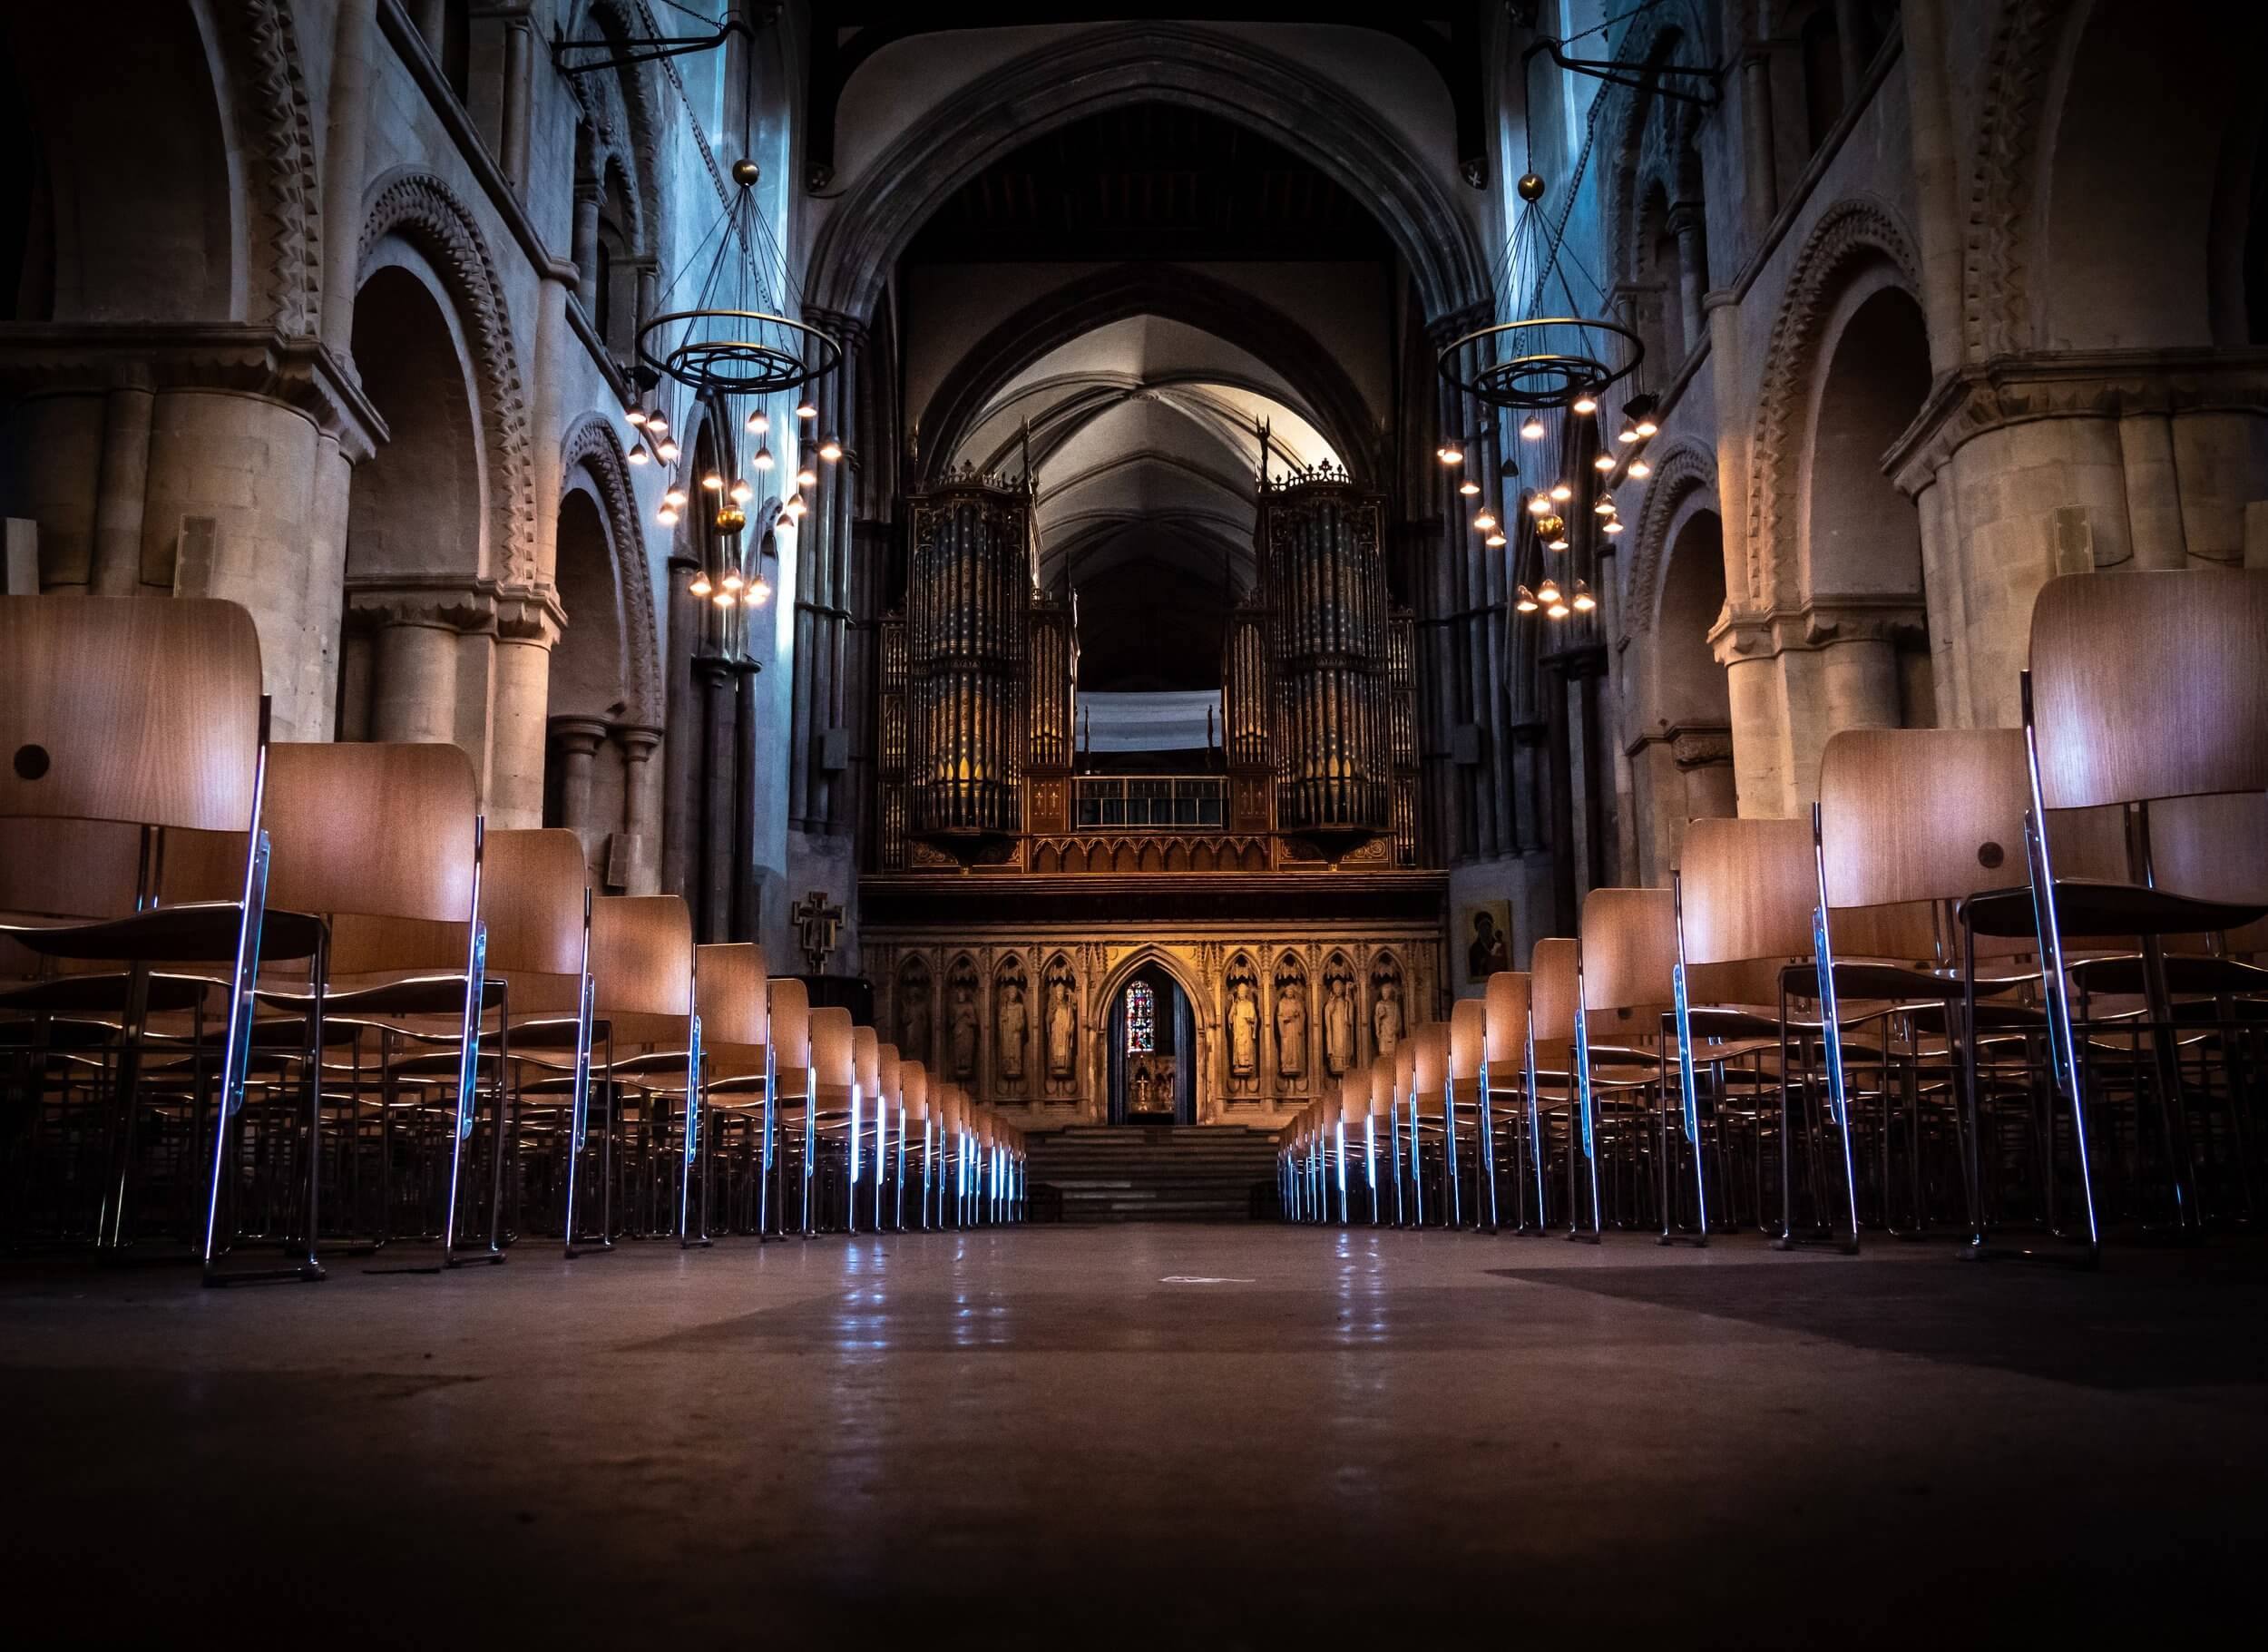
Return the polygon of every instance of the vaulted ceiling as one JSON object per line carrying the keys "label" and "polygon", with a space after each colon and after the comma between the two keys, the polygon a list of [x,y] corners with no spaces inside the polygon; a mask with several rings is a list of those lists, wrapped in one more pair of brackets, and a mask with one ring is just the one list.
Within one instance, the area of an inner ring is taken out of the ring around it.
{"label": "vaulted ceiling", "polygon": [[1220,626],[1236,594],[1251,582],[1255,502],[1265,425],[1272,470],[1342,462],[1277,372],[1230,342],[1178,322],[1139,315],[1100,327],[1049,352],[1007,383],[988,404],[953,458],[986,469],[1021,470],[1026,431],[1037,479],[1042,583],[1076,588],[1081,601],[1081,681],[1088,689],[1199,688],[1218,683]]}

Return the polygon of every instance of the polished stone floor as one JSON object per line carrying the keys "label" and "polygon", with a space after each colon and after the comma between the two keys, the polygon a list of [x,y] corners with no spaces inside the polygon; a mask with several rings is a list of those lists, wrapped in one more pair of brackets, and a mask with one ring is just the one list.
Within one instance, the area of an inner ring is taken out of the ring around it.
{"label": "polished stone floor", "polygon": [[207,1292],[174,1270],[0,1264],[0,1398],[7,1422],[4,1547],[12,1633],[132,1643],[202,1621],[245,1643],[436,1645],[494,1633],[518,1644],[654,1645],[679,1631],[724,1646],[786,1634],[852,1646],[1426,1646],[1540,1628],[1604,1645],[1952,1645],[2172,1632],[2261,1609],[2254,1562],[2268,1528],[2268,1245],[2115,1253],[2101,1276],[1961,1262],[1948,1246],[1880,1246],[1857,1260],[1723,1242],[1706,1252],[1474,1236],[1136,1226],[627,1250],[572,1264],[523,1247],[505,1266],[435,1278],[343,1260],[327,1284]]}

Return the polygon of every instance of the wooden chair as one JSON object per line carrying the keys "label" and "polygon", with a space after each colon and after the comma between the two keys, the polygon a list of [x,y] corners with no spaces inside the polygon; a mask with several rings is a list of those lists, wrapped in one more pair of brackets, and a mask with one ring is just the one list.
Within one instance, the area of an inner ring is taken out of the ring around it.
{"label": "wooden chair", "polygon": [[[241,1109],[252,1039],[252,997],[261,959],[313,958],[321,940],[319,924],[287,913],[266,922],[269,851],[263,818],[267,720],[259,641],[249,613],[222,601],[0,596],[0,820],[104,823],[141,829],[135,909],[74,923],[36,913],[0,915],[0,935],[41,959],[125,963],[116,1082],[119,1186],[130,1163],[140,1037],[147,1017],[153,965],[228,960],[226,1031],[215,1089],[213,1174],[208,1191],[203,1256],[209,1282],[225,1283],[217,1207],[230,1126]],[[155,903],[166,831],[244,833],[241,869],[222,899],[168,907]],[[307,1120],[306,1251],[287,1273],[308,1280],[323,1276],[314,1242],[319,1207],[315,1146],[320,1119]],[[115,1209],[103,1226],[115,1238],[124,1230]]]}
{"label": "wooden chair", "polygon": [[1357,1066],[1340,1077],[1338,1093],[1342,1128],[1341,1152],[1344,1155],[1359,1154],[1370,1220],[1374,1227],[1378,1226],[1381,1206],[1379,1178],[1377,1128],[1371,1110],[1372,1076],[1368,1068]]}
{"label": "wooden chair", "polygon": [[932,1227],[931,1201],[934,1172],[934,1125],[929,1080],[924,1061],[904,1058],[900,1065],[901,1140],[897,1164],[896,1225],[903,1232],[906,1165],[914,1129],[919,1129],[922,1170],[917,1199],[917,1227],[925,1232]]}
{"label": "wooden chair", "polygon": [[[1451,1137],[1455,1138],[1471,1129],[1472,1147],[1463,1157],[1471,1162],[1473,1176],[1472,1226],[1492,1234],[1498,1230],[1494,1129],[1492,1110],[1484,1077],[1487,1012],[1483,999],[1461,999],[1452,1003],[1448,1030],[1447,1100]],[[1470,1091],[1474,1104],[1469,1113],[1460,1113],[1457,1101],[1461,1090]]]}
{"label": "wooden chair", "polygon": [[[1633,1065],[1650,1060],[1652,1075],[1610,1084],[1601,1080],[1598,1046],[1586,1049],[1596,1114],[1603,1090],[1636,1095],[1659,1123],[1656,1134],[1657,1185],[1661,1244],[1684,1237],[1706,1245],[1709,1228],[1705,1150],[1690,1064],[1681,1038],[1678,1074],[1674,1095],[1667,1054],[1674,1025],[1685,1022],[1680,992],[1675,896],[1671,890],[1649,888],[1594,888],[1585,897],[1581,916],[1580,970],[1586,1027],[1592,1039],[1611,1038],[1610,1053]],[[1682,1156],[1690,1161],[1691,1227],[1682,1227],[1678,1207],[1682,1174],[1672,1162]],[[1674,1113],[1679,1120],[1678,1139],[1673,1142],[1670,1122]]]}
{"label": "wooden chair", "polygon": [[[1551,1075],[1559,1078],[1568,1115],[1568,1237],[1598,1243],[1603,1232],[1603,1211],[1598,1172],[1596,1128],[1578,941],[1570,937],[1544,937],[1535,941],[1530,958],[1530,1007],[1538,1067],[1532,1077],[1539,1085]],[[1583,1194],[1588,1190],[1591,1224],[1587,1232],[1582,1227]]]}
{"label": "wooden chair", "polygon": [[[2166,800],[2268,790],[2268,569],[2232,569],[2051,579],[2032,610],[2029,666],[2021,681],[2030,830],[2027,842],[2029,897],[2044,953],[2055,1081],[2074,1119],[2089,1256],[2100,1242],[2086,1139],[2087,1063],[2075,1037],[2066,943],[2070,937],[2139,937],[2172,1190],[2172,1225],[2193,1233],[2202,1225],[2165,948],[2166,936],[2238,931],[2268,914],[2268,903],[2244,898],[2259,891],[2265,847],[2255,836],[2234,873],[2178,892],[2158,881],[2152,851],[2151,807]],[[2129,806],[2135,823],[2126,883],[2087,882],[2058,875],[2053,843],[2043,831],[2050,810]],[[2005,933],[2026,914],[2006,899],[1978,911],[1974,921]]]}
{"label": "wooden chair", "polygon": [[1410,1027],[1397,1046],[1393,1059],[1394,1110],[1397,1139],[1409,1161],[1410,1196],[1405,1207],[1406,1225],[1423,1227],[1422,1194],[1418,1183],[1420,1160],[1414,1148],[1419,1135],[1413,1102],[1416,1059],[1415,1026]]}
{"label": "wooden chair", "polygon": [[836,1129],[848,1118],[857,1082],[854,1023],[848,1010],[836,1007],[816,1007],[810,1012],[812,1085],[810,1104],[805,1109],[801,1173],[803,1232],[807,1238],[816,1235],[819,1209],[816,1199],[824,1119],[826,1130]]}
{"label": "wooden chair", "polygon": [[865,1115],[871,1109],[881,1118],[880,1041],[873,1028],[855,1025],[853,1031],[854,1077],[845,1148],[846,1178],[844,1207],[846,1231],[856,1232],[858,1195],[861,1177]]}
{"label": "wooden chair", "polygon": [[767,984],[771,1070],[767,1083],[763,1149],[764,1188],[759,1208],[759,1235],[785,1237],[789,1232],[787,1175],[791,1144],[813,1109],[812,1088],[816,1081],[813,1060],[811,1018],[813,1012],[806,984],[794,977],[771,977]]}
{"label": "wooden chair", "polygon": [[1412,1060],[1408,1102],[1412,1125],[1413,1177],[1418,1226],[1424,1226],[1425,1213],[1422,1161],[1419,1148],[1429,1130],[1440,1138],[1440,1190],[1435,1202],[1436,1214],[1445,1227],[1461,1227],[1461,1191],[1458,1171],[1453,1113],[1449,1094],[1449,1031],[1447,1023],[1431,1020],[1413,1029],[1410,1039]]}
{"label": "wooden chair", "polygon": [[884,1231],[888,1225],[886,1192],[890,1186],[891,1119],[896,1118],[899,1173],[902,1187],[904,1139],[903,1092],[903,1058],[897,1045],[881,1042],[876,1052],[877,1090],[874,1112],[874,1194],[872,1219],[875,1231]]}
{"label": "wooden chair", "polygon": [[[1404,1215],[1397,1086],[1397,1064],[1393,1057],[1374,1056],[1367,1070],[1369,1087],[1368,1112],[1374,1141],[1382,1131],[1390,1162],[1390,1183],[1393,1189],[1395,1227],[1403,1226]],[[1374,1182],[1374,1227],[1383,1218],[1383,1196],[1377,1194]]]}
{"label": "wooden chair", "polygon": [[1498,972],[1488,977],[1483,1002],[1484,1038],[1481,1085],[1493,1104],[1496,1096],[1516,1097],[1518,1104],[1504,1114],[1513,1151],[1513,1182],[1516,1197],[1516,1231],[1528,1232],[1528,1194],[1533,1185],[1535,1232],[1543,1232],[1547,1219],[1543,1167],[1544,1152],[1536,1089],[1533,1025],[1530,1011],[1530,977],[1527,972]]}

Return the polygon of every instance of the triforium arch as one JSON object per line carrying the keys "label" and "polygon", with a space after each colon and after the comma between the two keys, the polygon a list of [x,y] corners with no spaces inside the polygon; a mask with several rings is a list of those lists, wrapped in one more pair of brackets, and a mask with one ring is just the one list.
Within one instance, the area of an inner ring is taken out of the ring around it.
{"label": "triforium arch", "polygon": [[1202,986],[1190,962],[1169,948],[1142,944],[1113,965],[1084,997],[1082,1034],[1086,1042],[1081,1060],[1082,1094],[1093,1099],[1098,1119],[1107,1110],[1110,1051],[1108,1047],[1112,1009],[1136,975],[1151,967],[1171,979],[1188,1002],[1194,1048],[1182,1055],[1192,1075],[1192,1104],[1198,1123],[1218,1122],[1221,1110],[1221,1076],[1214,1070],[1218,1025],[1217,989]]}
{"label": "triforium arch", "polygon": [[133,8],[133,48],[122,53],[112,37],[122,20],[95,7],[16,7],[7,42],[65,232],[56,239],[43,303],[16,319],[238,321],[296,335],[313,331],[322,280],[320,175],[301,51],[290,8],[280,0],[171,0]]}
{"label": "triforium arch", "polygon": [[941,103],[889,146],[833,210],[814,249],[807,288],[811,306],[854,318],[873,317],[899,253],[936,204],[991,160],[1107,104],[1136,101],[1175,103],[1208,110],[1311,156],[1371,204],[1407,264],[1428,317],[1453,315],[1486,298],[1488,269],[1467,215],[1401,139],[1335,82],[1272,52],[1222,33],[1164,24],[1140,24],[1090,31],[1016,59]]}
{"label": "triforium arch", "polygon": [[1144,314],[1177,321],[1233,342],[1282,374],[1306,403],[1299,411],[1312,418],[1352,472],[1362,477],[1376,462],[1378,417],[1350,377],[1309,330],[1252,294],[1190,270],[1126,265],[1100,271],[1042,295],[972,345],[941,383],[920,419],[924,459],[933,477],[952,457],[999,389],[1049,352],[1110,323]]}
{"label": "triforium arch", "polygon": [[405,168],[387,173],[372,185],[361,236],[361,260],[366,276],[382,242],[392,236],[413,247],[437,274],[467,337],[482,431],[482,454],[488,491],[489,576],[515,586],[533,587],[549,582],[539,557],[527,400],[519,356],[496,264],[470,212],[445,183],[430,173]]}
{"label": "triforium arch", "polygon": [[[572,484],[579,474],[586,480],[601,504],[621,621],[625,658],[623,683],[627,721],[640,727],[660,728],[663,711],[661,675],[651,581],[627,458],[612,421],[601,415],[587,415],[570,428],[562,444],[562,473]],[[564,621],[571,627],[577,616],[570,610]]]}
{"label": "triforium arch", "polygon": [[1751,453],[1745,569],[1727,586],[1749,605],[1767,609],[1800,601],[1804,578],[1795,534],[1802,463],[1801,440],[1828,324],[1844,287],[1870,264],[1888,263],[1909,296],[1919,291],[1918,263],[1911,238],[1895,213],[1878,199],[1853,197],[1836,202],[1816,222],[1796,259],[1766,347]]}

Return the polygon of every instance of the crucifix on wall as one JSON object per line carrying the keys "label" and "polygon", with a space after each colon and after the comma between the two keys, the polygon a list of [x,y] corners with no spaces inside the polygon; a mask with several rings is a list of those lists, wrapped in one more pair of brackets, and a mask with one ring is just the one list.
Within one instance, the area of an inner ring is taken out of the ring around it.
{"label": "crucifix on wall", "polygon": [[826,961],[834,951],[844,913],[842,907],[830,902],[823,891],[814,890],[790,908],[789,917],[797,931],[810,975],[825,974]]}

